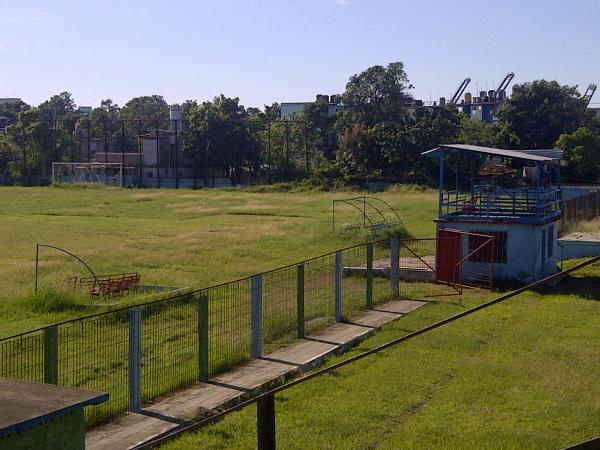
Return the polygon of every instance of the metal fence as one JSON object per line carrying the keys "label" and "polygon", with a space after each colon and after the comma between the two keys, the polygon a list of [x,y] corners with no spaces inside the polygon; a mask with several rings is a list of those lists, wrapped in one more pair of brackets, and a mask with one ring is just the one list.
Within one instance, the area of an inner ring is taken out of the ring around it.
{"label": "metal fence", "polygon": [[435,261],[436,239],[402,240],[394,238],[351,247],[261,274],[165,299],[64,322],[0,340],[0,376],[109,392],[109,402],[86,409],[88,425],[128,411],[139,411],[145,402],[182,386],[209,379],[213,375],[252,358],[259,358],[272,349],[293,341],[337,321],[351,321],[354,315],[379,303],[396,298],[427,298],[433,295],[458,293],[456,286],[436,282],[435,276],[413,280],[410,273]]}
{"label": "metal fence", "polygon": [[561,223],[565,223],[583,221],[587,221],[600,216],[600,191],[596,190],[583,195],[562,201],[562,212]]}

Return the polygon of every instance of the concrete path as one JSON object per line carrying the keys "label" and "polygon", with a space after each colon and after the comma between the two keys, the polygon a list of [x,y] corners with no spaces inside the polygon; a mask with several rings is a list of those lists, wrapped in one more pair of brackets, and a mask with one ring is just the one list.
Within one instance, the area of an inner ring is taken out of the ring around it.
{"label": "concrete path", "polygon": [[134,447],[177,427],[188,423],[214,409],[236,403],[244,396],[266,384],[283,377],[289,377],[322,363],[328,356],[341,353],[373,333],[378,328],[425,304],[426,302],[410,300],[388,301],[376,306],[374,310],[366,311],[352,319],[352,323],[336,323],[293,344],[273,352],[258,360],[253,360],[236,367],[231,371],[220,374],[212,378],[206,383],[198,383],[178,391],[148,406],[140,413],[129,413],[108,423],[88,430],[86,434],[86,449],[100,450],[127,449]]}

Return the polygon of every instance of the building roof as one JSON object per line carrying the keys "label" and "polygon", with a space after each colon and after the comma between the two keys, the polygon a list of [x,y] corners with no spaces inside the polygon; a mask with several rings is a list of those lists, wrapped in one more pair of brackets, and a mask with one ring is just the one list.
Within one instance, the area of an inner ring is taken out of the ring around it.
{"label": "building roof", "polygon": [[0,415],[0,437],[15,431],[21,431],[32,428],[54,417],[66,414],[72,411],[82,408],[87,405],[99,404],[108,400],[108,394],[100,392],[77,388],[65,387],[0,377],[0,403],[2,407],[2,415]]}
{"label": "building roof", "polygon": [[464,151],[497,156],[508,158],[518,159],[537,162],[552,163],[556,164],[563,158],[563,153],[561,150],[553,149],[512,150],[464,144],[441,144],[439,147],[422,153],[422,155],[429,156],[438,156],[444,150],[460,150]]}

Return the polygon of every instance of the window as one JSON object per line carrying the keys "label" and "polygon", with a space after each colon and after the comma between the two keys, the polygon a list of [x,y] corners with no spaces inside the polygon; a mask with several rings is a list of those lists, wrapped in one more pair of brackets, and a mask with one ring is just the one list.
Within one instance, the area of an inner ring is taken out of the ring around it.
{"label": "window", "polygon": [[552,225],[547,228],[546,244],[547,242],[547,257],[549,258],[553,256],[554,242],[554,225]]}
{"label": "window", "polygon": [[[471,230],[469,237],[469,253],[473,252],[483,245],[488,239],[486,236],[494,236],[494,254],[493,263],[507,263],[507,232],[501,231],[489,231]],[[488,247],[485,247],[468,257],[470,262],[489,262],[490,258]]]}

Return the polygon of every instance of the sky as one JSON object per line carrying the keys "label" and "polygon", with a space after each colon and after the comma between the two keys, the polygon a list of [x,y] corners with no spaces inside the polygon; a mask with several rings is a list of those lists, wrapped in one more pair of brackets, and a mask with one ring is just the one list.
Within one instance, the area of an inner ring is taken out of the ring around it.
{"label": "sky", "polygon": [[[561,84],[578,85],[582,91],[591,82],[600,84],[600,59],[598,55],[600,40],[600,0],[506,0],[500,1],[434,0],[180,0],[176,1],[134,0],[0,0],[0,97],[18,97],[35,106],[57,92],[70,91],[78,105],[95,106],[108,97],[121,106],[134,96],[160,94],[170,103],[179,103],[188,99],[209,100],[220,93],[238,98],[246,106],[262,107],[273,102],[312,101],[316,94],[342,93],[349,77],[371,66],[403,61],[416,98],[434,100],[441,96],[449,98],[466,76],[472,79],[468,92],[494,88],[508,72],[515,72],[514,84],[537,79],[557,79]],[[594,101],[600,103],[600,91]]]}

